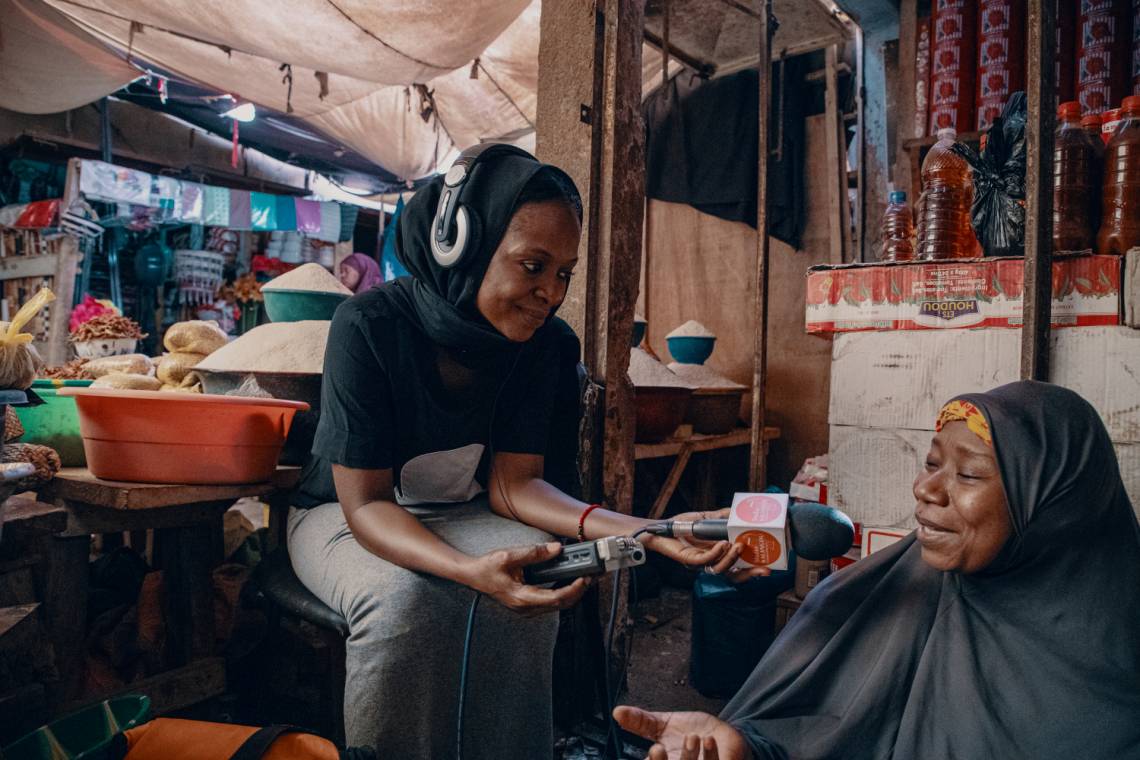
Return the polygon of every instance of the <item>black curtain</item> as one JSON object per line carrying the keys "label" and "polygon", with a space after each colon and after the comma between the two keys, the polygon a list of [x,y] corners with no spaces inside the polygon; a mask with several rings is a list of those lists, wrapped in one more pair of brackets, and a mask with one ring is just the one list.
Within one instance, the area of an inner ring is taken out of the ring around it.
{"label": "black curtain", "polygon": [[[756,226],[758,95],[758,71],[748,70],[707,81],[685,71],[648,98],[643,106],[646,125],[646,197],[687,204],[716,217]],[[773,64],[768,189],[769,235],[799,249],[805,217],[804,186],[805,140],[804,122],[811,101],[804,77],[808,66],[801,56]]]}

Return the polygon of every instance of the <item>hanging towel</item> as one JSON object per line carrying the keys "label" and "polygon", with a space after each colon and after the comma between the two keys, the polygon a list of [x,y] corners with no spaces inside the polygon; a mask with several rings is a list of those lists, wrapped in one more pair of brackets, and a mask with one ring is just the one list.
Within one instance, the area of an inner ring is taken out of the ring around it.
{"label": "hanging towel", "polygon": [[251,227],[255,230],[277,230],[277,206],[276,195],[257,192],[250,193]]}
{"label": "hanging towel", "polygon": [[357,206],[345,203],[346,204],[340,204],[341,218],[340,234],[337,242],[346,242],[352,240],[357,217],[359,210]]}
{"label": "hanging towel", "polygon": [[212,186],[204,186],[203,193],[203,223],[210,226],[217,226],[226,227],[230,226],[231,196],[230,189]]}
{"label": "hanging towel", "polygon": [[279,195],[274,196],[276,203],[276,230],[293,231],[297,229],[297,219],[295,202],[293,196]]}
{"label": "hanging towel", "polygon": [[317,201],[308,200],[294,197],[296,224],[297,230],[309,234],[317,233],[320,229],[321,221],[321,204]]}
{"label": "hanging towel", "polygon": [[341,228],[341,215],[339,204],[332,202],[321,202],[320,217],[320,228],[314,236],[321,241],[333,243],[338,242]]}
{"label": "hanging towel", "polygon": [[247,230],[252,229],[251,216],[251,192],[240,190],[231,190],[230,195],[230,215],[229,226],[234,229]]}

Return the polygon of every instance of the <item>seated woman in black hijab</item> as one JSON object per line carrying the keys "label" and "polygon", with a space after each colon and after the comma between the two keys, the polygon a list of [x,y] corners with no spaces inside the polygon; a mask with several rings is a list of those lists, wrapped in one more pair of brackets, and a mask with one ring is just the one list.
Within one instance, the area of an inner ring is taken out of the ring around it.
{"label": "seated woman in black hijab", "polygon": [[1114,450],[1096,410],[1076,393],[1054,385],[1025,381],[956,399],[942,410],[925,467],[914,483],[918,529],[897,544],[829,578],[814,590],[719,719],[705,713],[655,713],[619,706],[614,716],[628,729],[658,742],[648,756],[654,760],[761,760],[814,758],[960,760],[1072,758],[1111,760],[1140,757],[1140,527],[1122,482]]}
{"label": "seated woman in black hijab", "polygon": [[[338,308],[330,328],[324,371],[321,414],[310,461],[289,519],[289,553],[301,582],[349,622],[345,715],[347,744],[373,747],[385,758],[434,760],[455,755],[460,666],[469,609],[476,591],[494,600],[478,607],[466,690],[464,743],[465,757],[532,760],[552,755],[551,666],[559,610],[576,602],[587,585],[583,579],[556,591],[523,584],[521,567],[556,556],[560,549],[549,535],[595,538],[633,532],[647,521],[579,503],[542,479],[563,329],[551,320],[564,298],[577,259],[582,205],[570,177],[517,149],[496,146],[464,153],[450,173],[417,192],[402,214],[397,234],[398,256],[411,275],[357,295]],[[688,564],[724,570],[736,560],[726,543],[703,548],[653,537],[646,547]]]}

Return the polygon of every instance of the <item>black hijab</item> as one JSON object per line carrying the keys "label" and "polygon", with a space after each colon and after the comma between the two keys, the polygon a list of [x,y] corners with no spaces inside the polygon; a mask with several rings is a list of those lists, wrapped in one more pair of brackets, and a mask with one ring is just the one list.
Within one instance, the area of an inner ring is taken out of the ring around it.
{"label": "black hijab", "polygon": [[[476,306],[476,297],[486,271],[517,207],[520,195],[529,182],[541,172],[557,173],[570,188],[574,183],[559,168],[544,164],[529,156],[505,152],[483,158],[475,165],[461,191],[459,202],[467,208],[469,222],[468,247],[461,262],[452,268],[442,268],[433,259],[430,242],[433,222],[443,182],[442,175],[418,190],[401,214],[396,234],[397,257],[412,277],[394,280],[390,293],[396,306],[437,344],[455,350],[457,358],[470,366],[494,363],[514,354],[519,347],[500,333],[480,314]],[[532,340],[543,339],[550,324],[538,330]]]}
{"label": "black hijab", "polygon": [[1003,758],[1071,758],[1115,760],[1140,757],[1140,527],[1122,482],[1114,450],[1096,410],[1076,393],[1052,384],[1024,381],[960,397],[976,406],[988,421],[1013,523],[1013,534],[993,564],[975,575],[938,571],[923,563],[914,535],[827,579],[811,594],[722,715],[747,737],[757,760],[769,758]]}

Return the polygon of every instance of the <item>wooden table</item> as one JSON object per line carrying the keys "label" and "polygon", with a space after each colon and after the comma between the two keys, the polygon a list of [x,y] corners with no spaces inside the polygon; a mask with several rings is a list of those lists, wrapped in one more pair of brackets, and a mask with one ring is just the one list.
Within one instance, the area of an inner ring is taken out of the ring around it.
{"label": "wooden table", "polygon": [[[711,435],[692,433],[668,439],[658,443],[635,443],[635,461],[667,457],[677,457],[647,517],[654,520],[662,516],[693,454],[751,445],[751,428],[740,427],[725,434]],[[713,493],[715,489],[715,474],[711,455],[699,460],[698,495],[698,507],[703,510],[712,508]],[[768,442],[780,437],[781,429],[774,427],[766,427],[764,433],[765,451],[762,455],[766,455]]]}
{"label": "wooden table", "polygon": [[49,541],[43,599],[45,619],[62,679],[50,702],[64,708],[83,696],[85,638],[87,622],[88,568],[91,535],[155,529],[159,569],[164,572],[166,636],[172,659],[172,670],[145,680],[157,712],[188,705],[225,691],[224,666],[221,658],[212,657],[215,642],[212,571],[221,560],[223,513],[240,498],[249,497],[279,500],[298,482],[299,468],[279,468],[270,482],[240,485],[177,485],[102,481],[83,468],[65,468],[40,493],[40,497],[67,510],[66,527]]}

